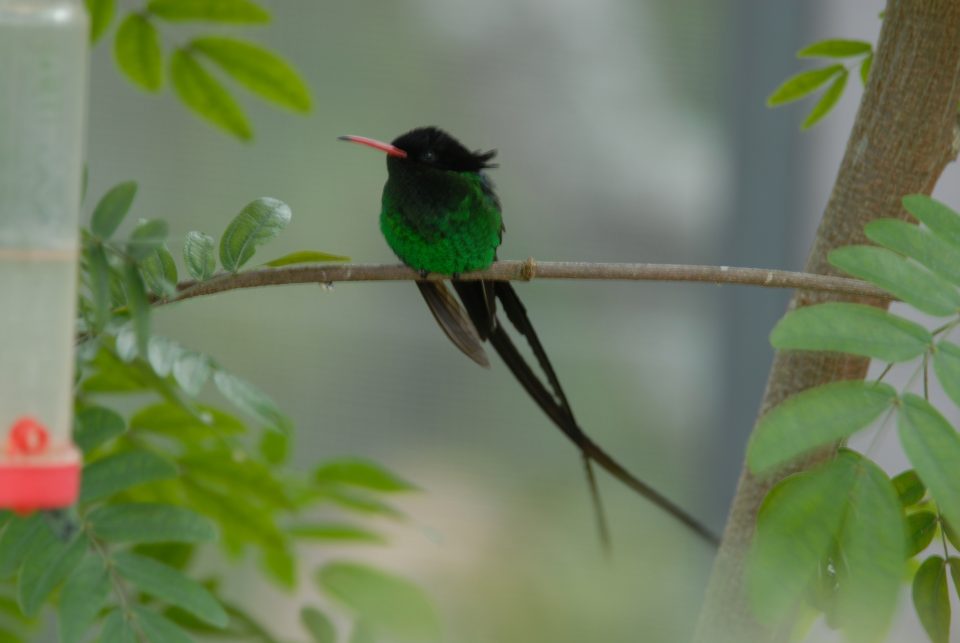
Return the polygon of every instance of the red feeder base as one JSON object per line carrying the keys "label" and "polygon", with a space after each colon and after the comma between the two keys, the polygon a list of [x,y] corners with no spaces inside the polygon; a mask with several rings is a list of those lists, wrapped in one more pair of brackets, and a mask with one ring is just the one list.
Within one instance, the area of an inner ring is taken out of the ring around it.
{"label": "red feeder base", "polygon": [[0,463],[0,507],[9,508],[20,513],[28,513],[36,510],[62,508],[72,505],[77,500],[80,484],[80,461],[60,464]]}
{"label": "red feeder base", "polygon": [[31,418],[22,418],[11,427],[6,452],[0,454],[0,508],[8,508],[23,514],[37,510],[62,508],[72,505],[77,499],[80,487],[81,457],[79,451],[71,444],[62,445],[48,444],[48,436],[44,427]]}

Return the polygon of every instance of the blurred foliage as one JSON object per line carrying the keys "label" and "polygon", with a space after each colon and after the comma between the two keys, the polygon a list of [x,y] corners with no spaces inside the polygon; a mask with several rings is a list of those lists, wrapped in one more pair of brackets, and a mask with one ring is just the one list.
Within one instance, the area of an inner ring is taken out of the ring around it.
{"label": "blurred foliage", "polygon": [[[287,465],[293,439],[293,424],[263,391],[221,368],[213,357],[151,332],[151,305],[176,298],[178,269],[167,246],[167,227],[161,220],[139,220],[125,239],[116,235],[134,201],[137,185],[126,181],[109,190],[94,207],[90,230],[84,230],[78,321],[75,443],[85,452],[80,502],[69,510],[21,517],[6,513],[0,517],[0,605],[7,620],[0,622],[0,634],[14,641],[28,635],[45,604],[56,608],[61,642],[82,641],[98,626],[102,641],[186,641],[214,634],[233,640],[273,641],[268,627],[222,597],[217,572],[194,572],[193,563],[201,549],[217,543],[230,562],[254,554],[266,579],[287,592],[299,586],[298,548],[346,543],[383,544],[386,539],[363,523],[373,506],[381,516],[403,517],[384,497],[416,488],[375,463],[351,458],[320,463],[312,472],[296,472]],[[427,641],[437,638],[436,616],[422,592],[407,581],[355,563],[334,560],[316,570],[320,585],[356,619],[356,630],[394,640]],[[260,198],[243,208],[221,234],[219,255],[230,273],[241,269],[261,245],[278,234],[292,218],[288,206],[277,199]],[[199,280],[218,278],[213,237],[192,231],[185,239],[186,271]],[[333,621],[315,605],[303,605],[303,630],[316,641],[336,641]],[[224,409],[200,403],[197,399],[211,383],[245,420]],[[108,404],[120,396],[135,409],[127,418]],[[297,255],[311,261],[337,256],[305,250]]]}
{"label": "blurred foliage", "polygon": [[228,88],[211,68],[262,99],[295,112],[308,113],[312,102],[309,89],[294,68],[280,56],[252,42],[216,35],[194,37],[183,42],[173,32],[180,23],[205,23],[248,26],[268,23],[271,17],[267,11],[249,0],[151,0],[141,9],[118,17],[116,0],[85,0],[91,16],[91,40],[95,43],[105,36],[113,24],[117,22],[113,45],[114,57],[120,70],[137,87],[148,92],[160,92],[168,78],[180,100],[195,113],[234,136],[244,140],[252,139],[253,131],[243,109]]}
{"label": "blurred foliage", "polygon": [[[949,641],[951,613],[947,576],[960,594],[960,558],[953,555],[960,546],[960,434],[930,401],[930,369],[949,399],[960,406],[960,347],[946,338],[960,323],[960,214],[924,195],[909,195],[903,199],[903,206],[922,226],[895,219],[879,219],[868,224],[864,232],[877,246],[847,246],[833,251],[829,260],[840,269],[880,287],[915,310],[944,321],[934,329],[869,305],[846,303],[826,303],[792,310],[773,329],[770,342],[778,349],[839,352],[886,361],[888,366],[876,381],[842,381],[815,387],[789,398],[762,417],[748,446],[747,461],[753,473],[760,476],[798,457],[846,439],[881,419],[880,432],[895,415],[901,447],[914,468],[891,478],[865,454],[843,448],[835,458],[808,471],[785,478],[771,490],[760,509],[757,532],[748,568],[750,594],[759,618],[773,624],[802,607],[824,615],[828,625],[842,629],[848,641],[878,641],[885,636],[904,578],[912,579],[914,607],[927,634],[934,643]],[[880,381],[894,364],[917,364],[904,392]],[[931,546],[943,554],[927,554]]]}

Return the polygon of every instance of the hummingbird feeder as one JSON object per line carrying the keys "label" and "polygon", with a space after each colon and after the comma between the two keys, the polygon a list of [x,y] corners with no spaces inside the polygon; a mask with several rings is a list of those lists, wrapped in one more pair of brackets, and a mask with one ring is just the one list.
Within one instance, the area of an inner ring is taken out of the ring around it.
{"label": "hummingbird feeder", "polygon": [[79,216],[87,75],[88,20],[82,0],[0,0],[0,247],[0,507],[21,512],[69,506],[75,502],[79,488],[81,455],[71,441]]}

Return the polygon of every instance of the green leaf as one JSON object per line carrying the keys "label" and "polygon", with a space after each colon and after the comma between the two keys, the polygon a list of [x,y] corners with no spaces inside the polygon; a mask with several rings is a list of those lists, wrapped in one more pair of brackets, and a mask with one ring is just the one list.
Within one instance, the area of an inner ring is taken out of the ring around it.
{"label": "green leaf", "polygon": [[189,273],[195,280],[202,281],[210,278],[216,270],[216,260],[214,254],[214,241],[212,237],[199,231],[191,231],[186,234],[183,252],[184,259]]}
{"label": "green leaf", "polygon": [[321,464],[314,472],[313,477],[316,484],[343,484],[385,492],[411,491],[418,488],[377,464],[367,460],[351,458],[346,458]]}
{"label": "green leaf", "polygon": [[902,445],[917,473],[928,489],[944,517],[953,524],[960,524],[960,467],[956,466],[960,459],[960,437],[954,429],[930,403],[915,395],[907,393],[903,396],[899,414],[898,428]]}
{"label": "green leaf", "polygon": [[854,471],[849,467],[837,466],[835,460],[812,470],[787,477],[773,488],[764,500],[759,511],[756,535],[748,556],[746,575],[748,594],[761,622],[774,624],[795,607],[817,575],[820,562],[831,552],[847,507],[847,495],[853,483]]}
{"label": "green leaf", "polygon": [[263,48],[247,42],[230,38],[209,36],[195,39],[190,44],[191,49],[204,55],[218,65],[238,82],[254,93],[269,101],[298,112],[309,112],[311,104],[310,92],[304,82],[295,70],[282,58]]}
{"label": "green leaf", "polygon": [[913,580],[912,591],[913,602],[921,623],[932,643],[949,643],[950,615],[950,606],[947,585],[946,567],[944,559],[939,556],[931,556],[919,567]]}
{"label": "green leaf", "polygon": [[145,407],[136,413],[130,420],[130,428],[134,431],[146,431],[171,436],[190,436],[198,439],[215,438],[221,439],[228,436],[242,434],[246,429],[242,422],[233,416],[211,407],[199,406],[200,418],[196,417],[180,406],[168,402]]}
{"label": "green leaf", "polygon": [[99,643],[138,643],[138,637],[130,622],[129,622],[121,609],[117,608],[109,613],[104,622]]}
{"label": "green leaf", "polygon": [[75,570],[83,558],[89,544],[83,533],[77,533],[71,540],[63,542],[48,530],[39,532],[49,536],[34,542],[20,570],[18,581],[18,602],[24,614],[29,617],[37,615],[44,602],[57,586]]}
{"label": "green leaf", "polygon": [[136,340],[131,321],[122,325],[117,332],[114,350],[103,347],[99,350],[91,362],[92,372],[81,381],[81,389],[84,393],[115,392],[124,392],[141,391],[152,387],[152,383],[145,379],[143,370],[124,361],[120,348],[122,339],[127,345],[122,348],[130,352],[129,359],[136,357]]}
{"label": "green leaf", "polygon": [[291,435],[288,433],[283,433],[272,431],[262,433],[258,446],[258,450],[265,460],[270,464],[279,465],[284,463],[288,460],[291,441]]}
{"label": "green leaf", "polygon": [[128,303],[132,316],[137,348],[140,355],[147,355],[151,324],[150,313],[150,304],[138,267],[131,261],[126,261],[125,266],[125,281]]}
{"label": "green leaf", "polygon": [[194,351],[184,350],[179,355],[173,364],[172,373],[178,385],[187,393],[192,396],[198,395],[210,377],[212,370],[212,363],[208,356]]}
{"label": "green leaf", "polygon": [[[134,329],[132,323],[125,323],[118,331],[115,338],[115,349],[116,355],[125,366],[128,375],[133,376],[130,374],[137,370],[135,365],[131,365],[139,354],[136,331]],[[150,388],[150,382],[143,382],[146,388]]]}
{"label": "green leaf", "polygon": [[911,258],[940,276],[956,285],[960,285],[960,264],[957,260],[957,249],[936,235],[915,225],[897,219],[881,218],[867,224],[865,228],[866,236],[873,241],[889,249]]}
{"label": "green leaf", "polygon": [[110,581],[101,557],[97,555],[88,555],[84,559],[69,577],[61,590],[58,603],[59,639],[61,643],[80,643],[88,638],[85,635],[93,624],[105,603],[110,589]]}
{"label": "green leaf", "polygon": [[[115,352],[117,357],[127,366],[138,356],[137,340],[138,339],[132,323],[125,323],[117,332],[115,339]],[[128,371],[133,371],[134,368],[126,366]]]}
{"label": "green leaf", "polygon": [[896,390],[885,384],[857,380],[832,383],[806,390],[784,401],[761,418],[750,440],[746,457],[751,469],[757,475],[820,446],[849,436],[868,425],[893,405],[897,397]]}
{"label": "green leaf", "polygon": [[151,452],[142,450],[133,450],[114,454],[91,463],[84,468],[80,501],[89,502],[109,496],[134,486],[154,481],[177,477],[177,468],[169,461]]}
{"label": "green leaf", "polygon": [[809,129],[826,115],[835,105],[842,95],[849,75],[845,69],[839,73],[823,94],[820,99],[803,122],[801,126],[802,129]]}
{"label": "green leaf", "polygon": [[921,311],[936,316],[946,316],[955,314],[960,306],[960,293],[951,285],[943,279],[901,256],[883,248],[864,245],[852,245],[839,248],[831,252],[829,256],[830,263],[853,275],[866,280],[886,290]]}
{"label": "green leaf", "polygon": [[115,0],[84,0],[90,16],[90,39],[91,43],[96,43],[102,36],[111,23],[115,13]]}
{"label": "green leaf", "polygon": [[315,607],[310,606],[306,606],[301,609],[300,615],[301,621],[308,632],[311,636],[314,643],[336,643],[337,640],[336,631],[332,623],[328,617]]}
{"label": "green leaf", "polygon": [[80,390],[86,394],[143,392],[154,388],[153,384],[147,380],[137,368],[127,368],[126,364],[121,368],[113,368],[93,373],[81,382]]}
{"label": "green leaf", "polygon": [[402,518],[404,514],[391,505],[373,497],[348,491],[343,488],[338,487],[333,489],[323,489],[321,497],[351,511],[385,516],[393,518]]}
{"label": "green leaf", "polygon": [[264,266],[277,267],[296,264],[324,262],[341,262],[350,261],[349,257],[317,251],[305,250],[291,253],[265,263]]}
{"label": "green leaf", "polygon": [[113,561],[118,572],[128,581],[144,592],[182,609],[203,621],[215,627],[222,628],[226,626],[229,620],[226,613],[214,597],[201,585],[177,570],[158,561],[126,551],[114,554]]}
{"label": "green leaf", "polygon": [[927,350],[932,342],[932,335],[920,325],[871,306],[848,303],[824,303],[793,310],[780,320],[771,333],[771,344],[778,349],[836,351],[880,359],[887,362],[899,362],[913,359]]}
{"label": "green leaf", "polygon": [[[943,518],[943,516],[939,516],[940,525],[948,541],[952,544],[955,549],[960,549],[960,533],[957,532],[948,521]],[[960,593],[960,588],[958,588],[958,593]]]}
{"label": "green leaf", "polygon": [[0,579],[7,579],[16,572],[29,552],[38,535],[44,527],[42,515],[36,513],[28,517],[16,517],[8,522],[0,534]]}
{"label": "green leaf", "polygon": [[392,638],[408,641],[426,642],[439,639],[439,623],[430,601],[420,589],[403,578],[356,563],[344,562],[332,562],[319,570],[317,578],[321,587],[356,613],[359,620],[373,623],[378,631],[386,633]]}
{"label": "green leaf", "polygon": [[956,405],[960,406],[960,346],[946,340],[941,340],[937,345],[933,357],[934,370],[938,380],[946,393]]}
{"label": "green leaf", "polygon": [[168,297],[177,294],[176,285],[178,281],[178,274],[175,262],[171,254],[165,245],[161,245],[140,262],[141,271],[147,286],[151,292],[161,297]]}
{"label": "green leaf", "polygon": [[911,214],[923,223],[939,237],[956,247],[960,247],[960,215],[946,205],[923,194],[906,195],[902,201],[904,208]]}
{"label": "green leaf", "polygon": [[158,91],[163,83],[162,58],[163,54],[159,34],[148,18],[141,14],[131,13],[121,23],[116,34],[114,46],[114,54],[119,67],[133,83],[148,91]]}
{"label": "green leaf", "polygon": [[196,113],[231,134],[243,140],[249,140],[253,134],[243,111],[231,95],[216,78],[206,71],[189,51],[180,48],[172,54],[170,61],[170,76],[175,89],[181,100]]}
{"label": "green leaf", "polygon": [[127,305],[127,298],[123,283],[122,265],[118,265],[116,269],[112,269],[110,273],[110,289],[111,305],[117,307]]}
{"label": "green leaf", "polygon": [[231,553],[240,553],[243,544],[254,543],[262,547],[273,548],[282,547],[285,536],[277,526],[272,512],[263,510],[259,504],[252,504],[247,497],[237,495],[233,489],[221,490],[191,479],[188,490],[190,502],[206,514],[215,518],[221,527],[225,546],[240,545],[239,549],[227,550]]}
{"label": "green leaf", "polygon": [[137,182],[130,181],[116,185],[103,196],[94,209],[91,219],[91,231],[102,239],[107,239],[114,233],[128,212],[137,192]]}
{"label": "green leaf", "polygon": [[865,54],[870,54],[872,50],[872,45],[868,42],[856,40],[840,39],[827,39],[809,45],[797,52],[797,58],[845,58],[859,56]]}
{"label": "green leaf", "polygon": [[837,75],[845,72],[845,66],[838,64],[822,68],[802,72],[788,79],[777,88],[767,99],[767,106],[771,107],[794,101],[804,97],[811,93]]}
{"label": "green leaf", "polygon": [[899,590],[904,575],[907,541],[903,529],[903,513],[895,491],[888,477],[876,464],[854,452],[842,449],[836,461],[837,466],[850,468],[855,476],[848,498],[839,539],[840,562],[836,618],[850,640],[864,643],[882,639],[896,607]]}
{"label": "green leaf", "polygon": [[142,544],[136,546],[131,549],[134,553],[154,559],[182,571],[184,571],[193,559],[199,546],[195,544],[173,543],[162,543],[158,544]]}
{"label": "green leaf", "polygon": [[917,555],[927,547],[931,542],[936,532],[938,524],[938,519],[936,514],[930,511],[923,510],[908,515],[906,519],[907,523],[907,530],[909,537],[909,544],[908,555],[911,557]]}
{"label": "green leaf", "polygon": [[258,5],[248,0],[150,0],[147,6],[149,12],[163,19],[170,21],[210,21],[226,23],[265,23],[270,21],[270,15]]}
{"label": "green leaf", "polygon": [[871,53],[863,59],[860,65],[860,77],[862,82],[864,86],[866,86],[869,78],[869,74],[872,67],[872,64],[875,56]]}
{"label": "green leaf", "polygon": [[900,499],[901,504],[906,507],[914,505],[920,502],[926,494],[926,488],[921,481],[914,470],[907,470],[894,477],[892,481]]}
{"label": "green leaf", "polygon": [[256,248],[274,238],[289,224],[292,214],[289,206],[279,200],[263,196],[246,205],[227,227],[220,241],[220,260],[224,268],[231,272],[237,272],[254,254]]}
{"label": "green leaf", "polygon": [[295,589],[297,581],[297,567],[292,548],[290,542],[284,542],[282,546],[276,547],[264,547],[260,563],[261,568],[280,586],[288,590]]}
{"label": "green leaf", "polygon": [[[258,507],[262,504],[272,509],[280,507],[293,508],[292,504],[288,497],[288,489],[286,484],[278,478],[270,467],[252,458],[236,459],[233,451],[221,446],[220,450],[208,449],[198,453],[185,455],[180,458],[181,464],[190,471],[194,483],[215,488],[225,493],[235,494],[245,502]],[[276,545],[282,544],[282,539],[270,540]]]}
{"label": "green leaf", "polygon": [[960,595],[960,558],[951,555],[947,561],[950,571],[956,592]]}
{"label": "green leaf", "polygon": [[144,220],[139,221],[131,234],[126,246],[128,254],[138,261],[144,260],[162,247],[168,234],[168,222],[158,219]]}
{"label": "green leaf", "polygon": [[[134,326],[134,322],[131,321],[123,324],[119,329],[115,337],[115,343],[114,347],[116,355],[124,365],[127,371],[127,375],[133,378],[133,372],[137,370],[137,365],[133,364],[134,360],[141,355],[141,348],[138,344],[138,338],[137,330]],[[139,378],[146,388],[152,388],[151,382]],[[149,350],[149,338],[146,349]],[[146,351],[143,351],[143,356],[146,357]]]}
{"label": "green leaf", "polygon": [[189,636],[177,625],[164,616],[145,607],[135,604],[132,609],[137,619],[139,626],[150,642],[175,643],[192,643],[194,639]]}
{"label": "green leaf", "polygon": [[207,519],[186,508],[171,505],[144,503],[128,503],[103,506],[88,515],[89,523],[98,537],[110,542],[156,543],[161,542],[208,542],[216,539],[216,532],[211,522]]}
{"label": "green leaf", "polygon": [[107,408],[98,406],[83,408],[77,413],[75,421],[74,441],[85,453],[89,453],[98,447],[120,435],[125,431],[125,424],[122,416]]}
{"label": "green leaf", "polygon": [[161,377],[167,377],[171,372],[175,363],[183,350],[178,343],[166,337],[154,335],[149,339],[147,354],[147,359],[151,367],[156,374]]}
{"label": "green leaf", "polygon": [[245,380],[220,370],[216,370],[213,376],[214,383],[223,395],[227,399],[242,411],[260,420],[273,429],[285,432],[292,430],[292,422],[279,409],[271,399],[264,393]]}
{"label": "green leaf", "polygon": [[794,611],[816,582],[826,560],[831,559],[836,566],[835,579],[828,579],[836,602],[832,621],[844,628],[847,638],[854,641],[877,640],[886,628],[894,607],[904,569],[905,541],[901,508],[892,485],[881,469],[858,454],[842,449],[834,460],[809,471],[786,478],[773,488],[760,508],[756,536],[748,557],[746,573],[748,594],[760,621],[772,625]]}
{"label": "green leaf", "polygon": [[89,273],[89,286],[94,307],[95,325],[98,330],[103,328],[109,321],[110,307],[110,268],[102,242],[96,240],[87,245],[87,265]]}
{"label": "green leaf", "polygon": [[386,541],[380,534],[348,523],[323,522],[319,523],[300,524],[291,526],[285,530],[293,537],[305,540],[358,542],[382,544]]}

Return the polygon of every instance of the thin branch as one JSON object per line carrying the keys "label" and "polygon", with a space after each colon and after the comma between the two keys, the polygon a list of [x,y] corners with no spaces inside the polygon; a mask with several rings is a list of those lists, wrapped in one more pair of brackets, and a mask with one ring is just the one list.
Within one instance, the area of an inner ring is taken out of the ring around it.
{"label": "thin branch", "polygon": [[[722,266],[631,263],[541,262],[529,259],[525,261],[510,260],[497,262],[487,270],[462,274],[461,279],[515,280],[552,279],[649,281],[676,281],[757,286],[771,288],[788,288],[891,300],[890,296],[875,286],[859,280],[834,276],[766,269]],[[421,278],[414,270],[400,264],[323,264],[315,265],[260,269],[234,274],[222,274],[202,282],[187,281],[179,283],[176,301],[238,289],[275,285],[306,283],[330,284],[335,282],[416,280]],[[448,277],[430,274],[427,279],[440,280]]]}

